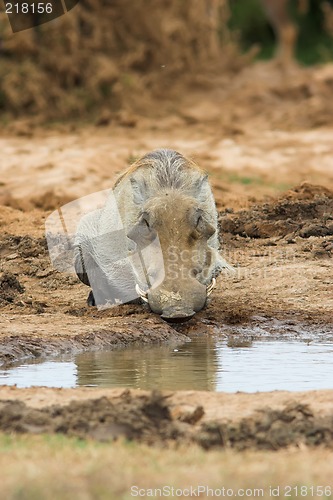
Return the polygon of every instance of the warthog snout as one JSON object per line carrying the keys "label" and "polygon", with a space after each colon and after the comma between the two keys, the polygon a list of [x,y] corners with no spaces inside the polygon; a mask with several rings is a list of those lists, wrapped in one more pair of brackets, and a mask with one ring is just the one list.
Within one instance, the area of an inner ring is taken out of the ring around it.
{"label": "warthog snout", "polygon": [[162,312],[161,317],[162,319],[170,323],[182,323],[187,321],[191,319],[195,314],[196,313],[192,310],[183,310],[182,308],[178,310],[177,308],[167,308]]}
{"label": "warthog snout", "polygon": [[150,291],[147,296],[149,305],[152,311],[160,315],[165,320],[169,322],[183,322],[192,318],[196,312],[200,311],[205,305],[207,297],[207,291],[206,287],[193,278],[184,283],[180,283],[180,287],[175,288],[174,282],[170,287],[168,283],[164,283],[159,287]]}

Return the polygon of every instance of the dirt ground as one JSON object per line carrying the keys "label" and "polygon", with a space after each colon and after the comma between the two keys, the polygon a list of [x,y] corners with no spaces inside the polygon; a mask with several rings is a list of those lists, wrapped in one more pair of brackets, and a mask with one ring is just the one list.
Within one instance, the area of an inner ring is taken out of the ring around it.
{"label": "dirt ground", "polygon": [[116,389],[94,389],[56,390],[44,388],[36,390],[35,388],[22,390],[12,387],[3,389],[1,403],[0,431],[5,432],[28,433],[60,433],[81,438],[91,438],[101,441],[112,441],[120,437],[151,445],[171,446],[196,443],[206,449],[233,448],[237,450],[254,449],[269,450],[273,451],[291,446],[325,447],[332,448],[333,444],[332,418],[333,414],[332,391],[313,391],[293,394],[283,391],[253,395],[244,393],[232,394],[218,394],[195,391],[161,392],[135,391]]}
{"label": "dirt ground", "polygon": [[[216,77],[214,81],[202,81],[187,96],[163,103],[163,112],[152,109],[146,114],[124,114],[120,120],[88,125],[71,124],[40,127],[27,120],[18,120],[2,131],[0,138],[1,159],[0,172],[0,359],[5,366],[22,359],[139,343],[180,342],[198,332],[210,334],[218,328],[231,338],[240,335],[237,326],[276,325],[281,335],[309,330],[333,338],[333,108],[332,102],[333,66],[301,70],[296,67],[285,73],[271,62],[244,69],[234,80]],[[186,325],[171,327],[142,306],[126,305],[99,312],[86,306],[87,288],[72,275],[62,274],[51,267],[44,235],[44,219],[58,206],[83,195],[111,187],[116,175],[138,156],[158,147],[171,147],[192,158],[209,172],[219,212],[223,254],[235,268],[235,273],[221,275],[208,306]],[[248,447],[274,449],[297,443],[332,446],[333,390],[299,394],[277,393],[226,396],[222,394],[177,392],[165,395],[120,390],[118,395],[111,391],[24,389],[1,387],[1,430],[22,432],[59,432],[108,440],[120,435],[149,442],[167,442],[188,439],[208,448],[222,445],[243,449]]]}

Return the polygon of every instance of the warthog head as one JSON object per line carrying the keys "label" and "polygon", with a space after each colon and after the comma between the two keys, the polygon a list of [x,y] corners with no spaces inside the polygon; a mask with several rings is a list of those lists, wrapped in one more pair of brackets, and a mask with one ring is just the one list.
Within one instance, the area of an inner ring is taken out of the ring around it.
{"label": "warthog head", "polygon": [[[155,313],[160,314],[162,318],[170,322],[180,322],[188,320],[205,306],[207,298],[215,282],[214,275],[218,253],[209,243],[210,238],[215,234],[216,228],[203,208],[198,198],[174,189],[164,189],[156,195],[145,200],[137,190],[134,196],[138,197],[141,208],[137,222],[128,233],[128,238],[135,242],[138,250],[148,249],[148,253],[145,257],[146,279],[151,286],[147,292],[137,285],[137,291]],[[209,187],[207,177],[201,176],[197,185],[199,191],[204,183]],[[159,241],[159,258],[154,250],[153,241]],[[134,180],[131,185],[136,189]],[[152,249],[149,253],[150,244]]]}

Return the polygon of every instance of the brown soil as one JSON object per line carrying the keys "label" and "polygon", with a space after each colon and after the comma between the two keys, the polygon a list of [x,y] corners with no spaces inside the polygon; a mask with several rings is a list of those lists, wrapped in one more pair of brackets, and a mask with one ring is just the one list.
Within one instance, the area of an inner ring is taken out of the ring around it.
{"label": "brown soil", "polygon": [[[333,320],[332,268],[333,242],[333,129],[330,86],[333,76],[331,67],[304,70],[293,68],[290,79],[272,64],[261,64],[243,70],[231,84],[220,78],[196,88],[182,98],[181,104],[156,120],[138,114],[125,116],[123,124],[111,123],[103,127],[26,128],[22,133],[22,122],[15,123],[0,138],[1,157],[0,176],[0,360],[7,364],[28,357],[42,357],[60,353],[129,345],[134,342],[182,342],[195,333],[221,332],[237,343],[255,327],[265,324],[273,334],[295,333],[307,330],[331,339]],[[157,147],[172,147],[191,157],[209,172],[219,211],[224,256],[235,268],[235,274],[221,275],[208,307],[186,325],[172,328],[142,306],[126,305],[99,312],[86,306],[87,289],[75,276],[62,274],[50,266],[44,234],[44,219],[59,205],[81,196],[110,187],[117,174],[138,156]],[[21,390],[2,387],[0,391],[2,403],[1,429],[39,432],[44,430],[110,438],[119,434],[144,440],[175,441],[181,438],[196,440],[205,447],[220,446],[276,448],[301,442],[311,445],[332,444],[332,411],[329,401],[332,393],[249,395],[218,395],[206,393],[173,393],[185,406],[194,398],[194,410],[178,421],[163,398],[147,393],[144,397],[133,391],[111,401],[101,389],[87,396],[83,390],[63,391],[50,391],[47,397],[57,395],[56,407],[46,410],[44,405],[34,414],[29,401],[45,391],[40,389]],[[211,411],[224,397],[239,401],[223,422]],[[263,411],[248,415],[246,408],[252,406]],[[321,400],[321,409],[330,408],[324,417],[316,408]],[[26,406],[19,402],[6,403],[6,399],[26,401]],[[276,408],[271,405],[272,398],[280,398]],[[80,412],[88,416],[83,424]],[[204,406],[204,416],[196,407]]]}
{"label": "brown soil", "polygon": [[[258,206],[253,206],[251,210],[245,210],[235,215],[223,214],[220,219],[222,233],[229,233],[251,238],[289,237],[287,241],[291,241],[296,235],[306,239],[312,236],[333,236],[333,191],[320,186],[304,183],[300,186],[296,187],[285,194],[280,199]],[[329,242],[323,241],[323,248],[327,247]]]}
{"label": "brown soil", "polygon": [[280,392],[255,396],[244,394],[230,395],[216,394],[212,396],[205,393],[193,392],[164,393],[140,391],[98,390],[61,390],[43,389],[39,394],[30,390],[13,389],[4,389],[2,396],[9,398],[0,400],[0,430],[6,432],[29,433],[59,433],[82,438],[91,438],[102,441],[111,441],[121,437],[150,444],[168,446],[193,442],[199,444],[205,449],[217,448],[256,449],[276,450],[290,446],[320,446],[333,447],[333,437],[332,422],[333,416],[332,391],[317,391],[293,394]]}

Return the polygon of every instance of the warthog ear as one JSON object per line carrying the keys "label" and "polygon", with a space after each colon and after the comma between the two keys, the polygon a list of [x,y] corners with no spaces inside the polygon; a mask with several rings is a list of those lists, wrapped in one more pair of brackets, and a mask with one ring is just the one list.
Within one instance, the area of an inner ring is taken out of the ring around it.
{"label": "warthog ear", "polygon": [[145,203],[148,198],[148,187],[145,180],[143,179],[137,179],[131,176],[130,180],[132,188],[133,198],[135,204],[142,205]]}
{"label": "warthog ear", "polygon": [[201,203],[204,203],[211,194],[211,189],[208,180],[208,174],[205,174],[199,178],[195,183],[194,194],[195,198]]}

